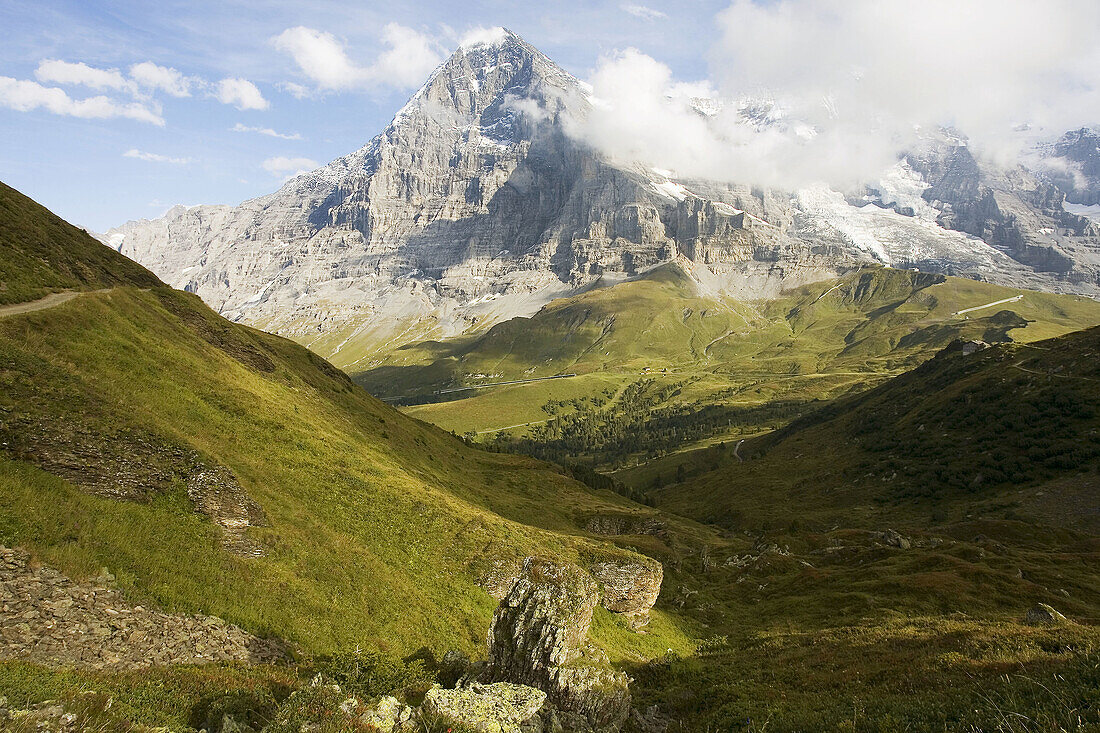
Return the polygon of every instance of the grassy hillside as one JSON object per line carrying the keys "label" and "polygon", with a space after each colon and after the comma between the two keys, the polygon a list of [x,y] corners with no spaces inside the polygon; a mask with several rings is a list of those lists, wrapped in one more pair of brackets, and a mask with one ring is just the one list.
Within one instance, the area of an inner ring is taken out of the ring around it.
{"label": "grassy hillside", "polygon": [[[1016,290],[974,281],[884,268],[863,269],[839,279],[801,287],[772,302],[745,303],[704,295],[677,264],[662,266],[639,279],[550,304],[532,318],[506,321],[478,337],[399,348],[381,365],[354,377],[376,395],[402,395],[405,403],[435,402],[407,407],[408,413],[461,433],[471,432],[481,440],[503,439],[514,448],[559,461],[582,461],[614,467],[656,460],[666,452],[723,440],[734,441],[780,427],[821,401],[866,388],[913,367],[956,338],[1029,342],[1100,323],[1100,304],[1084,298]],[[434,394],[434,391],[573,373],[570,378]]]}
{"label": "grassy hillside", "polygon": [[32,300],[54,292],[68,289],[81,290],[111,287],[123,283],[139,287],[149,287],[160,284],[155,276],[137,263],[117,255],[85,232],[70,225],[35,202],[0,182],[0,245],[3,255],[0,259],[0,305]]}
{"label": "grassy hillside", "polygon": [[[1096,653],[1100,646],[1100,530],[1090,523],[1096,508],[1097,329],[1026,347],[1013,343],[968,356],[950,352],[901,377],[798,419],[815,397],[846,392],[922,358],[923,348],[958,336],[1061,332],[1091,317],[1091,304],[1032,293],[1009,305],[1030,314],[945,314],[1016,295],[979,284],[877,270],[803,290],[784,306],[707,305],[675,268],[583,299],[552,305],[576,326],[573,337],[532,341],[513,323],[513,350],[493,354],[498,371],[531,369],[528,359],[567,353],[579,377],[505,388],[454,405],[480,405],[485,421],[514,408],[549,421],[608,412],[601,451],[628,444],[637,424],[684,432],[683,416],[707,400],[729,408],[727,434],[778,428],[733,450],[732,442],[694,452],[682,482],[670,467],[656,510],[583,485],[561,470],[524,456],[489,453],[382,404],[316,355],[289,341],[224,321],[191,295],[164,287],[105,247],[93,250],[101,278],[72,279],[49,265],[56,239],[0,242],[0,261],[20,256],[45,265],[45,274],[22,276],[24,301],[61,284],[82,294],[34,312],[0,311],[0,544],[24,546],[42,561],[80,579],[110,570],[127,599],[167,610],[216,614],[253,632],[288,638],[302,655],[293,666],[210,665],[125,672],[46,668],[16,660],[0,661],[0,694],[20,706],[48,699],[72,700],[100,730],[142,730],[129,724],[211,731],[225,709],[259,725],[323,663],[314,655],[365,648],[405,657],[453,647],[481,653],[494,600],[475,583],[494,561],[534,552],[580,561],[645,552],[665,563],[665,582],[646,634],[634,634],[617,616],[597,610],[593,637],[635,680],[631,689],[639,706],[659,704],[674,733],[708,730],[1093,730],[1100,726]],[[225,533],[194,493],[196,477],[212,477],[223,505],[236,505],[251,524],[241,538]],[[1079,623],[1039,629],[1021,624],[1024,611],[1037,601],[1053,604]],[[431,682],[421,666],[394,662],[393,672]],[[66,244],[57,256],[80,272],[83,255]],[[908,548],[889,544],[887,526],[905,533]],[[651,309],[635,314],[630,306],[640,292]],[[564,366],[549,362],[528,373],[554,373]],[[720,524],[711,528],[666,509]],[[375,679],[370,696],[391,691]],[[532,402],[535,387],[553,398]],[[616,352],[630,365],[615,372]]]}
{"label": "grassy hillside", "polygon": [[773,434],[747,442],[740,451],[744,464],[726,455],[718,469],[660,492],[662,499],[680,512],[719,521],[737,516],[749,524],[790,516],[782,502],[795,502],[807,507],[803,516],[826,524],[841,516],[851,526],[863,515],[893,513],[912,522],[927,523],[934,512],[942,521],[975,512],[1007,519],[1045,519],[1048,523],[1100,532],[1100,475],[1100,327],[1032,344],[1002,344],[967,355],[958,343],[916,369],[863,394],[839,400]]}
{"label": "grassy hillside", "polygon": [[[968,354],[957,344],[910,372],[859,395],[839,399],[771,434],[748,440],[738,452],[711,448],[683,455],[686,471],[662,488],[650,491],[660,507],[719,524],[730,534],[757,538],[751,552],[712,560],[706,583],[685,592],[685,604],[717,633],[714,641],[695,657],[645,665],[639,671],[639,689],[680,714],[685,730],[741,723],[747,729],[1090,731],[1100,725],[1097,669],[1100,611],[1100,327],[1032,344],[1005,344]],[[1082,624],[1041,631],[1020,624],[1024,610],[1036,601],[1054,605]],[[751,609],[752,618],[736,619],[722,607]],[[647,485],[640,468],[618,477]]]}
{"label": "grassy hillside", "polygon": [[[0,317],[0,544],[25,546],[40,560],[80,578],[108,568],[129,597],[172,611],[204,611],[256,632],[284,637],[311,653],[364,646],[406,653],[422,647],[480,649],[495,601],[474,583],[494,560],[539,552],[576,560],[631,553],[581,531],[586,516],[606,510],[630,511],[632,504],[612,493],[593,491],[551,467],[523,457],[482,453],[437,428],[406,417],[374,399],[323,360],[290,341],[226,322],[190,295],[169,289],[113,251],[50,219],[33,221],[40,212],[27,203],[18,230],[44,232],[41,238],[0,239],[0,262],[22,257],[46,267],[22,274],[23,298],[70,281],[88,287],[113,284],[43,310]],[[240,543],[225,542],[221,528],[197,510],[188,493],[196,474],[218,475],[227,497],[245,507],[252,525]],[[651,637],[636,637],[612,616],[601,621],[601,640],[616,657],[644,657],[651,650],[686,646],[686,636],[674,621],[658,613]],[[241,546],[261,552],[253,558]]]}

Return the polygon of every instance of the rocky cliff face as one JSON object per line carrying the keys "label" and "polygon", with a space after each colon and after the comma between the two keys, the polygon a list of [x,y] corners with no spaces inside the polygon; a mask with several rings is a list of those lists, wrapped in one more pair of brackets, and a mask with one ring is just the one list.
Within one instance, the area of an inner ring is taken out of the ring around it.
{"label": "rocky cliff face", "polygon": [[534,311],[553,298],[602,282],[613,282],[664,261],[679,259],[704,288],[743,297],[767,297],[786,287],[833,276],[867,261],[926,268],[1017,285],[1100,294],[1093,259],[1095,232],[1063,212],[1056,191],[972,166],[959,146],[885,173],[882,184],[860,198],[819,188],[796,192],[766,191],[751,186],[677,179],[672,173],[608,160],[568,134],[592,105],[583,85],[515,35],[503,30],[495,41],[462,47],[436,71],[385,130],[363,148],[288,183],[277,192],[236,206],[177,207],[159,220],[130,222],[107,233],[105,240],[176,286],[195,292],[225,316],[293,337],[352,371],[369,366],[372,349],[464,332]]}
{"label": "rocky cliff face", "polygon": [[1040,153],[1043,157],[1043,162],[1040,166],[1053,184],[1066,193],[1066,201],[1079,206],[1100,206],[1100,132],[1087,128],[1068,132],[1053,144],[1041,147]]}

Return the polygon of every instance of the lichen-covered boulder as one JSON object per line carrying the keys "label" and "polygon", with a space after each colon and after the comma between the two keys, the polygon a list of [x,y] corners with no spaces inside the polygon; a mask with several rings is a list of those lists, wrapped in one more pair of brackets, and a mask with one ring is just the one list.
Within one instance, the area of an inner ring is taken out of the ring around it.
{"label": "lichen-covered boulder", "polygon": [[601,593],[600,603],[605,609],[629,617],[634,628],[639,628],[648,622],[648,614],[659,594],[663,577],[663,567],[657,560],[641,561],[625,560],[594,563],[589,569],[598,582]]}
{"label": "lichen-covered boulder", "polygon": [[605,659],[588,652],[587,636],[599,594],[597,583],[590,574],[576,566],[539,558],[527,558],[522,573],[510,592],[499,604],[489,632],[489,659],[484,678],[494,681],[506,681],[530,686],[545,691],[550,701],[565,714],[583,716],[592,726],[602,730],[616,730],[629,713],[630,701],[627,676],[611,669]]}
{"label": "lichen-covered boulder", "polygon": [[434,688],[427,693],[419,712],[420,719],[429,724],[439,720],[458,722],[477,730],[492,733],[517,733],[530,730],[542,731],[543,724],[539,714],[545,703],[547,696],[542,690],[527,686],[507,683],[475,684],[466,687],[454,689]]}
{"label": "lichen-covered boulder", "polygon": [[412,709],[391,696],[384,696],[375,705],[360,715],[358,722],[382,733],[394,733],[411,727]]}

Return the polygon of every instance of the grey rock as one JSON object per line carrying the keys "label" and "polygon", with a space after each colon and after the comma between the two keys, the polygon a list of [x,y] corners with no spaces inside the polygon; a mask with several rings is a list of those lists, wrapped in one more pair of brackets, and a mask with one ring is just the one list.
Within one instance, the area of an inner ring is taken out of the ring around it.
{"label": "grey rock", "polygon": [[633,628],[639,628],[648,622],[648,614],[658,597],[663,577],[663,567],[658,561],[648,559],[644,561],[606,561],[591,565],[589,569],[600,585],[600,604],[607,610],[629,616]]}
{"label": "grey rock", "polygon": [[884,544],[904,550],[910,549],[912,545],[911,540],[892,529],[887,529],[878,536]]}
{"label": "grey rock", "polygon": [[564,716],[576,715],[597,729],[617,730],[631,709],[627,675],[612,670],[605,659],[587,644],[587,636],[599,595],[597,583],[581,568],[538,558],[528,558],[519,579],[494,615],[488,638],[489,657],[485,677],[490,680],[511,682],[541,689]]}
{"label": "grey rock", "polygon": [[403,724],[410,720],[413,713],[412,709],[402,703],[392,696],[384,696],[378,702],[360,715],[359,721],[370,729],[376,729],[381,733],[392,733],[396,730],[400,730]]}
{"label": "grey rock", "polygon": [[1049,605],[1043,603],[1039,603],[1027,611],[1024,619],[1024,623],[1035,626],[1052,626],[1068,624],[1069,620],[1061,613]]}
{"label": "grey rock", "polygon": [[1083,206],[1100,206],[1100,132],[1087,128],[1068,132],[1054,143],[1042,146],[1039,151],[1042,158],[1039,167],[1050,181],[1066,193],[1066,201]]}

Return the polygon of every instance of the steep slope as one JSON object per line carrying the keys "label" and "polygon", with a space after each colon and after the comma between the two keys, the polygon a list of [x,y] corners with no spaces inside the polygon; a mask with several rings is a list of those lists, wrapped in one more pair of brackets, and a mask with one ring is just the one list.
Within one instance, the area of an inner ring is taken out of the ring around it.
{"label": "steep slope", "polygon": [[76,229],[12,188],[0,182],[0,240],[4,247],[4,256],[0,261],[0,305],[30,301],[61,290],[82,290],[111,287],[122,284],[145,287],[161,284],[154,275],[134,262],[114,255],[86,232]]}
{"label": "steep slope", "polygon": [[958,341],[918,368],[861,395],[836,401],[772,434],[750,441],[741,449],[745,462],[730,461],[716,470],[659,491],[661,503],[698,518],[755,525],[790,516],[789,506],[800,506],[803,521],[857,525],[871,516],[919,524],[973,516],[1016,519],[1099,532],[1098,497],[1100,458],[1097,430],[1100,425],[1100,327],[1030,344],[1002,344],[974,351],[975,345]]}
{"label": "steep slope", "polygon": [[[647,511],[609,492],[594,492],[547,465],[524,458],[482,453],[432,426],[405,417],[371,397],[319,357],[292,342],[225,321],[190,294],[169,289],[119,255],[96,243],[86,257],[82,235],[23,201],[27,227],[53,226],[63,239],[0,240],[0,261],[19,256],[48,264],[24,278],[27,294],[61,281],[71,273],[98,273],[84,283],[114,285],[109,291],[90,291],[49,308],[0,318],[0,546],[21,545],[71,577],[90,577],[109,567],[126,599],[171,611],[214,614],[255,633],[276,635],[313,652],[364,646],[408,653],[422,646],[479,649],[495,600],[477,585],[499,564],[533,552],[585,563],[599,558],[638,558],[581,530],[589,515],[603,511]],[[602,643],[628,656],[645,655],[647,645],[615,617],[601,617]],[[659,612],[653,626],[655,648],[685,643]],[[68,271],[47,266],[57,248]]]}
{"label": "steep slope", "polygon": [[[794,192],[765,190],[746,182],[726,183],[683,179],[641,163],[609,160],[578,137],[593,102],[582,84],[516,35],[501,29],[494,39],[461,47],[442,65],[382,132],[361,149],[288,182],[278,192],[233,206],[176,207],[160,220],[129,222],[106,233],[105,240],[176,286],[196,293],[223,316],[297,339],[341,367],[352,368],[406,343],[478,332],[512,317],[530,315],[551,300],[682,257],[693,263],[692,277],[735,298],[774,297],[787,288],[836,277],[861,264],[876,263],[944,272],[1014,286],[1099,295],[1094,225],[1063,210],[1057,192],[1037,189],[1025,172],[973,167],[962,180],[948,175],[969,152],[960,138],[942,135],[929,138],[928,150],[902,159],[876,186],[857,197],[819,187]],[[746,127],[760,124],[747,112],[737,112]],[[992,211],[987,190],[1003,194]]]}

